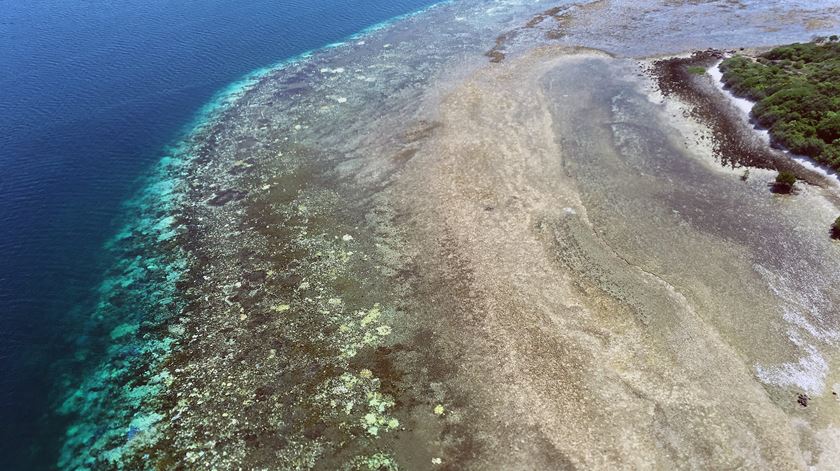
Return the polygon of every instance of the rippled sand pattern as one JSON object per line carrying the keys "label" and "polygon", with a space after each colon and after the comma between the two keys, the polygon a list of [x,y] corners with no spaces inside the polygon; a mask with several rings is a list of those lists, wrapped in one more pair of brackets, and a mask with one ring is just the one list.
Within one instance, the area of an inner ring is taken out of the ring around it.
{"label": "rippled sand pattern", "polygon": [[[836,211],[827,189],[804,184],[799,194],[788,197],[770,193],[771,172],[755,169],[748,180],[714,160],[704,126],[690,117],[685,105],[659,94],[640,57],[708,47],[756,46],[809,37],[815,16],[831,23],[836,15],[829,2],[601,2],[584,3],[498,1],[449,3],[266,73],[232,99],[190,138],[179,175],[177,219],[170,221],[188,263],[178,286],[185,308],[157,327],[173,340],[163,360],[136,374],[130,385],[108,385],[128,397],[145,384],[157,385],[142,401],[123,401],[110,416],[118,433],[68,441],[65,464],[119,468],[298,469],[305,468],[412,469],[617,469],[773,469],[836,468],[840,443],[837,360],[840,249],[826,235]],[[78,406],[90,418],[107,410]],[[766,32],[783,17],[784,31]]]}

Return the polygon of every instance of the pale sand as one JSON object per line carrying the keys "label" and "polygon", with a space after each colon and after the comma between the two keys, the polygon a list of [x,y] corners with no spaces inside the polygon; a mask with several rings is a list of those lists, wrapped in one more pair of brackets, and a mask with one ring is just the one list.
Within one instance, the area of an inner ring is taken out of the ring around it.
{"label": "pale sand", "polygon": [[[436,332],[458,347],[459,376],[454,385],[472,394],[476,433],[487,443],[475,468],[528,469],[574,465],[586,468],[710,468],[793,469],[815,464],[823,448],[836,448],[837,429],[826,413],[837,408],[821,377],[809,378],[813,399],[807,410],[797,405],[795,391],[810,384],[762,387],[754,365],[794,362],[817,341],[806,338],[807,347],[792,345],[780,314],[787,305],[771,279],[781,273],[788,258],[760,260],[780,245],[819,265],[791,278],[794,290],[802,277],[829,273],[838,256],[829,243],[799,244],[784,232],[797,224],[796,212],[777,209],[773,197],[756,183],[742,184],[734,173],[712,169],[711,156],[668,122],[701,132],[699,125],[650,102],[632,61],[619,61],[592,50],[546,49],[536,50],[521,59],[481,70],[443,100],[439,114],[440,125],[406,166],[389,192],[412,217],[415,240],[426,254],[443,260],[429,268],[430,275],[453,280],[451,316],[434,320]],[[808,205],[820,199],[818,192],[809,192],[792,205]],[[828,278],[814,278],[833,300],[837,295]],[[762,218],[772,218],[780,233],[766,236]],[[798,237],[826,238],[814,226]],[[835,347],[819,357],[834,365]]]}

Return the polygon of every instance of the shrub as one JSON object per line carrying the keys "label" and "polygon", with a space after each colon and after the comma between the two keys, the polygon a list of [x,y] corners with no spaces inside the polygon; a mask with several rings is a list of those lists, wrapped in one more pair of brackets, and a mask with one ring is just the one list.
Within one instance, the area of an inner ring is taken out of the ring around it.
{"label": "shrub", "polygon": [[836,239],[840,238],[840,216],[838,216],[833,223],[831,227],[831,229],[832,237]]}
{"label": "shrub", "polygon": [[829,112],[822,118],[816,127],[816,134],[827,143],[831,143],[840,137],[840,112]]}
{"label": "shrub", "polygon": [[776,183],[785,184],[791,186],[795,184],[797,180],[796,176],[792,172],[784,171],[780,171],[777,175],[775,179]]}
{"label": "shrub", "polygon": [[721,66],[724,83],[734,94],[751,99],[757,102],[752,111],[752,116],[759,125],[769,129],[773,144],[780,144],[795,153],[808,156],[823,164],[840,170],[840,162],[837,158],[840,152],[840,42],[833,40],[819,43],[793,44],[776,48],[760,56],[754,61],[745,57],[737,56],[724,60]]}
{"label": "shrub", "polygon": [[787,171],[781,171],[777,174],[773,188],[774,191],[780,193],[789,193],[792,191],[795,184],[798,178],[792,173]]}

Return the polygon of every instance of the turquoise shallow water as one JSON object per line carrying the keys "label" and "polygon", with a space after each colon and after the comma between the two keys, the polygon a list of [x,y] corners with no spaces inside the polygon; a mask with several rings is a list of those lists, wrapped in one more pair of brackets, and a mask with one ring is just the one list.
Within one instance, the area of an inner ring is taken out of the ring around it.
{"label": "turquoise shallow water", "polygon": [[[173,187],[181,158],[177,145],[163,152],[169,155],[159,162],[165,144],[196,128],[268,66],[338,41],[374,25],[431,4],[425,0],[283,2],[245,1],[233,8],[226,2],[88,2],[80,4],[43,0],[32,2],[0,2],[0,125],[5,131],[0,138],[0,309],[0,362],[4,373],[0,385],[0,457],[6,469],[43,469],[54,465],[65,421],[48,411],[60,405],[61,389],[71,386],[106,354],[126,360],[137,356],[138,350],[111,340],[121,338],[137,319],[168,315],[179,308],[173,296],[177,277],[184,265],[173,248],[164,215],[174,202]],[[110,425],[98,424],[104,434]]]}

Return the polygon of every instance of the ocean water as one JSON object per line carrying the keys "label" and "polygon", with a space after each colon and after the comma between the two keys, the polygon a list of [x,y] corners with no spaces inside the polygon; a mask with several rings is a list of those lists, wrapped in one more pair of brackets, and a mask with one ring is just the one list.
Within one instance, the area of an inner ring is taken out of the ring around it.
{"label": "ocean water", "polygon": [[[120,315],[129,309],[104,313],[96,308],[103,289],[115,280],[106,273],[132,271],[134,261],[128,258],[137,247],[107,250],[108,241],[119,244],[121,227],[155,227],[155,210],[147,209],[148,222],[125,220],[142,214],[137,205],[166,203],[166,181],[148,187],[150,174],[171,171],[174,160],[161,157],[178,149],[166,149],[199,120],[208,104],[245,75],[310,50],[329,45],[361,30],[432,4],[431,0],[326,0],[288,1],[248,0],[234,4],[214,0],[177,2],[153,0],[63,2],[58,0],[0,1],[0,262],[0,461],[5,469],[45,469],[55,465],[66,422],[50,412],[60,398],[59,378],[70,382],[102,358],[102,351],[115,332],[97,327],[117,323],[119,319],[101,319],[104,314]],[[134,302],[159,303],[168,293],[157,292]],[[172,278],[179,265],[171,260],[159,276]],[[144,186],[155,191],[137,194]]]}

